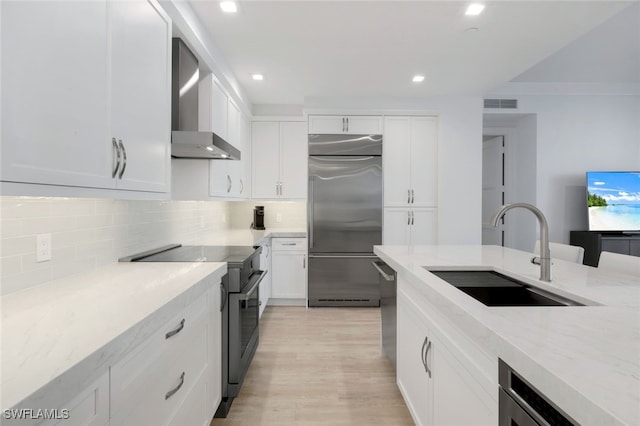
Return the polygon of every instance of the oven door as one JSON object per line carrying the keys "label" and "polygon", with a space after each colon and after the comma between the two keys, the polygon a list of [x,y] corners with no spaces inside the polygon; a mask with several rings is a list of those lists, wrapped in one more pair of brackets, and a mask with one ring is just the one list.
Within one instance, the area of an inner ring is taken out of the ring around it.
{"label": "oven door", "polygon": [[503,388],[499,388],[499,426],[539,426],[541,423],[536,422],[513,398],[508,395]]}
{"label": "oven door", "polygon": [[230,386],[230,393],[235,393],[232,389],[236,383],[238,392],[258,345],[259,328],[258,324],[259,312],[259,285],[267,271],[255,271],[251,276],[249,282],[246,286],[247,290],[239,293],[229,293],[228,303],[229,313],[228,335],[229,349],[229,359],[228,382]]}

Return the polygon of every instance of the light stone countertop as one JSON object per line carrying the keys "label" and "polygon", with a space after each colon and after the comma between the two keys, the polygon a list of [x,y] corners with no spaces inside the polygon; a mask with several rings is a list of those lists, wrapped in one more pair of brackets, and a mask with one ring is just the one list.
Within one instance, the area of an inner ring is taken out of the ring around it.
{"label": "light stone countertop", "polygon": [[227,271],[226,263],[117,263],[0,297],[2,312],[1,408],[57,408],[107,371],[111,365],[211,287],[216,285]]}
{"label": "light stone countertop", "polygon": [[213,233],[204,236],[197,243],[207,245],[247,245],[258,246],[264,244],[269,238],[303,238],[307,236],[307,230],[304,228],[269,228],[265,230],[239,229],[231,229],[226,231]]}
{"label": "light stone countertop", "polygon": [[[539,281],[539,267],[529,262],[533,254],[496,246],[376,246],[374,250],[377,255],[416,287],[455,327],[496,360],[494,373],[497,378],[497,357],[501,358],[578,422],[595,425],[640,425],[640,282],[634,277],[607,273],[591,267],[553,259],[551,284]],[[422,266],[435,270],[492,269],[539,287],[590,305],[574,307],[487,307],[426,270]]]}

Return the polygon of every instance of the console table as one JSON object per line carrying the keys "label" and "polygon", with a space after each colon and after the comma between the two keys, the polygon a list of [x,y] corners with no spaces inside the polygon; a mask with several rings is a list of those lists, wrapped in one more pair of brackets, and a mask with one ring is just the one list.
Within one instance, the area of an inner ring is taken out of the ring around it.
{"label": "console table", "polygon": [[633,235],[618,233],[613,233],[594,231],[570,231],[570,244],[583,247],[585,251],[583,264],[597,267],[601,251],[605,251],[636,256],[640,256],[640,235]]}

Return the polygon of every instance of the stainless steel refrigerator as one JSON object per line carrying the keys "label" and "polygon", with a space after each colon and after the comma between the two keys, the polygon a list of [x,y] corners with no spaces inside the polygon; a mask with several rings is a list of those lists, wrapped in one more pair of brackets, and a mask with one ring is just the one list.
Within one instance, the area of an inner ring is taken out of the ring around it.
{"label": "stainless steel refrigerator", "polygon": [[309,306],[379,306],[380,296],[377,272],[370,263],[375,257],[372,246],[382,244],[382,135],[309,135],[309,154],[308,233],[309,249],[308,290]]}

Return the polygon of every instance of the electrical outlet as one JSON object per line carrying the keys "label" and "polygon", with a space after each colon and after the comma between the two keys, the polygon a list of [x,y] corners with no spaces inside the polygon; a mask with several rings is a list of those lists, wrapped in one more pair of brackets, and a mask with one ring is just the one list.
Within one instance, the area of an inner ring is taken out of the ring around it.
{"label": "electrical outlet", "polygon": [[282,214],[280,213],[276,213],[276,221],[277,223],[281,223],[282,221]]}
{"label": "electrical outlet", "polygon": [[42,262],[51,260],[52,256],[51,251],[51,244],[52,246],[51,237],[51,233],[45,234],[40,234],[36,236],[36,262]]}

